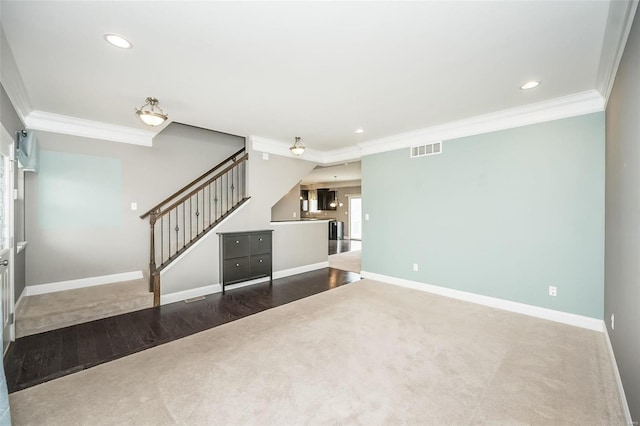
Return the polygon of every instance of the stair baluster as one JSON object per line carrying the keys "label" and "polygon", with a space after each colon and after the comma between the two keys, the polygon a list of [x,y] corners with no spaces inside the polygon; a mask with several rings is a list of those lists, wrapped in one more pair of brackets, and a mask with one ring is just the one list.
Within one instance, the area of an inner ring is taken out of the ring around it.
{"label": "stair baluster", "polygon": [[[154,294],[154,306],[160,306],[160,272],[217,225],[248,200],[246,189],[246,163],[248,155],[243,148],[164,200],[142,215],[141,219],[149,218],[150,230],[150,260],[149,264],[150,282],[150,289]],[[175,243],[171,243],[173,233]],[[189,232],[187,233],[187,221],[189,226]],[[182,221],[182,234],[180,231]],[[195,219],[195,230],[193,225]]]}

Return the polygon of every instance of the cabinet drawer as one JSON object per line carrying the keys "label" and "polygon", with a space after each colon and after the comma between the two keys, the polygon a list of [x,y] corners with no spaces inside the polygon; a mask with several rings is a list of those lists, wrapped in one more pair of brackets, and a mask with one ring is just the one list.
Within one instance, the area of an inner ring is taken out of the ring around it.
{"label": "cabinet drawer", "polygon": [[261,254],[259,255],[252,255],[250,261],[250,276],[255,277],[267,275],[271,274],[271,254]]}
{"label": "cabinet drawer", "polygon": [[224,261],[223,277],[223,281],[227,284],[235,282],[240,281],[246,280],[249,276],[249,260],[246,256],[245,258],[228,259]]}
{"label": "cabinet drawer", "polygon": [[227,259],[241,257],[249,255],[249,235],[237,235],[235,236],[224,236],[224,258]]}
{"label": "cabinet drawer", "polygon": [[262,233],[260,234],[255,234],[250,236],[250,247],[252,255],[257,254],[267,253],[271,253],[271,233]]}

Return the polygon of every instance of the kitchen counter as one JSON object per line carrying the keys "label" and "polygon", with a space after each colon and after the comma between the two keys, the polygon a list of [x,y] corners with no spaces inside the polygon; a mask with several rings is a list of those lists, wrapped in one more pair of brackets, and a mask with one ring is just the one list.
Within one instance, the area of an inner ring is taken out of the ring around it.
{"label": "kitchen counter", "polygon": [[324,219],[304,218],[302,219],[297,219],[282,221],[270,221],[271,225],[278,225],[293,224],[314,223],[326,223],[336,219]]}

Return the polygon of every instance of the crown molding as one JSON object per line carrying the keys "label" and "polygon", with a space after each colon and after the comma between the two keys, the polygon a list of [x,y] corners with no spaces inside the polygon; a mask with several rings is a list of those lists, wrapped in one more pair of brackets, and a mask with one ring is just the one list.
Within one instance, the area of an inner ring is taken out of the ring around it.
{"label": "crown molding", "polygon": [[294,156],[291,152],[289,148],[291,144],[285,142],[253,135],[250,137],[252,150],[287,157],[324,164],[326,152],[324,152],[312,149],[306,148],[302,156]]}
{"label": "crown molding", "polygon": [[110,141],[151,147],[153,138],[157,134],[151,131],[138,129],[89,120],[35,110],[26,117],[25,122],[28,129],[37,130],[70,135]]}
{"label": "crown molding", "polygon": [[277,140],[253,135],[249,137],[252,142],[252,150],[287,157],[313,162],[325,165],[330,165],[361,158],[360,148],[356,145],[348,147],[329,151],[322,151],[306,148],[302,156],[295,156],[291,153],[289,148],[292,144]]}
{"label": "crown molding", "polygon": [[313,183],[307,183],[301,182],[301,188],[308,189],[319,189],[326,188],[333,189],[351,187],[361,186],[361,180],[349,180],[347,181],[341,181],[333,182],[329,181]]}
{"label": "crown molding", "polygon": [[509,109],[435,126],[412,132],[404,133],[359,144],[363,155],[368,155],[395,150],[412,146],[476,135],[555,120],[604,111],[604,98],[595,89],[585,92]]}
{"label": "crown molding", "polygon": [[604,99],[598,91],[592,90],[584,92],[523,106],[430,127],[411,132],[404,133],[365,142],[349,147],[328,151],[322,151],[307,149],[302,157],[294,157],[289,150],[289,144],[279,141],[251,135],[253,150],[310,161],[326,165],[330,165],[360,159],[362,156],[391,151],[417,145],[470,136],[550,121],[592,113],[604,111]]}
{"label": "crown molding", "polygon": [[18,69],[11,49],[6,38],[3,28],[0,23],[0,64],[0,81],[6,92],[21,121],[25,124],[25,119],[27,115],[31,113],[33,109],[23,81]]}
{"label": "crown molding", "polygon": [[596,84],[596,86],[605,99],[605,107],[610,96],[613,86],[619,65],[621,61],[638,6],[638,0],[630,1],[611,1],[608,14],[605,33],[601,52]]}

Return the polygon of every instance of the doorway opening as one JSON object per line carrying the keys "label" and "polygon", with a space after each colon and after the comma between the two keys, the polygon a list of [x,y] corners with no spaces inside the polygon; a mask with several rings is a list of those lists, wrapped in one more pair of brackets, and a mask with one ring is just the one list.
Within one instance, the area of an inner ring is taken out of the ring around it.
{"label": "doorway opening", "polygon": [[13,185],[14,151],[14,141],[4,127],[0,125],[0,244],[0,287],[2,303],[0,307],[2,322],[3,354],[7,351],[9,344],[14,338],[14,325],[13,321],[14,305],[13,270],[12,265],[14,260],[13,245],[13,216],[14,212],[13,195]]}
{"label": "doorway opening", "polygon": [[348,195],[348,205],[349,227],[349,238],[352,240],[362,240],[362,199],[360,194],[355,195]]}

